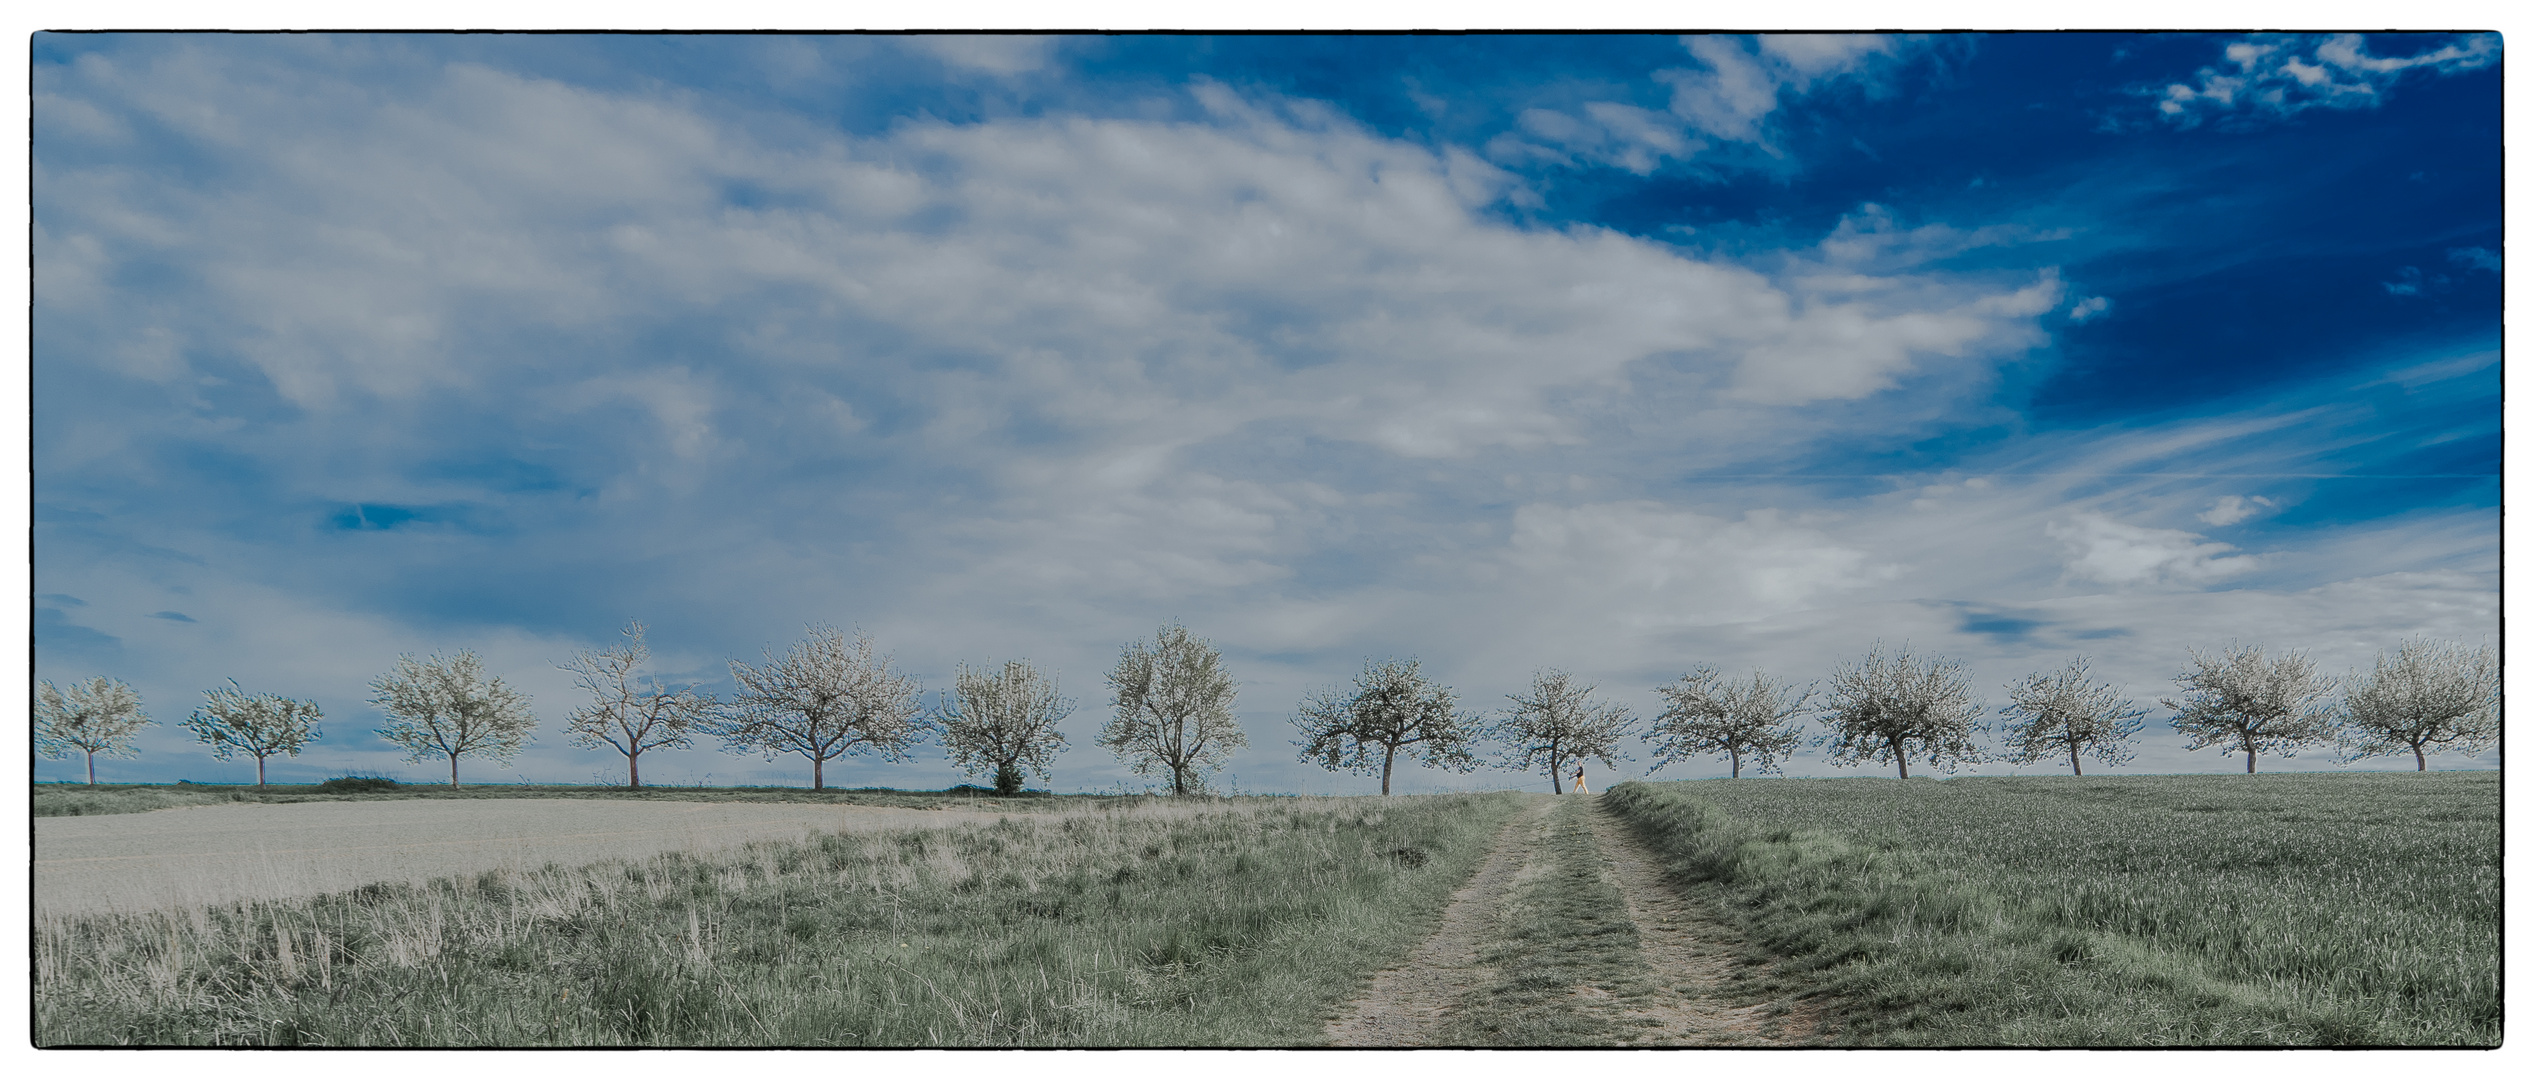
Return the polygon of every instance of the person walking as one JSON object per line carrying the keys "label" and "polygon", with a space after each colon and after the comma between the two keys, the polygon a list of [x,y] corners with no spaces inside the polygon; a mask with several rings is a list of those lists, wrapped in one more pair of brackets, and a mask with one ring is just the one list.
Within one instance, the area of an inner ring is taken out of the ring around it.
{"label": "person walking", "polygon": [[1576,770],[1572,787],[1573,792],[1577,794],[1591,794],[1586,784],[1584,769],[1579,765]]}

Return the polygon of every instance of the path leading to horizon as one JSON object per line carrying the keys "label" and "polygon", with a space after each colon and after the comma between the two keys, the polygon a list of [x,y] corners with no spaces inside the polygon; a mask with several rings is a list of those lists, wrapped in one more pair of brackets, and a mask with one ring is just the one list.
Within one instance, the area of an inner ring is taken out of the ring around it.
{"label": "path leading to horizon", "polygon": [[[1325,1029],[1330,1044],[1343,1047],[1474,1046],[1469,1025],[1454,1023],[1466,1014],[1489,1008],[1506,1029],[1617,1031],[1616,1035],[1573,1045],[1678,1046],[1785,1046],[1811,1043],[1821,1024],[1820,1008],[1810,1003],[1755,1000],[1735,989],[1750,950],[1740,932],[1663,880],[1657,859],[1596,796],[1544,796],[1504,828],[1488,858],[1448,903],[1437,929],[1398,966],[1381,972]],[[1635,963],[1622,962],[1623,977],[1581,982],[1539,1000],[1534,1010],[1567,1014],[1532,1026],[1489,999],[1520,980],[1538,980],[1540,970],[1503,971],[1489,965],[1490,956],[1503,956],[1514,918],[1540,919],[1536,894],[1525,893],[1551,874],[1560,830],[1581,827],[1603,884],[1614,889],[1634,934]]]}

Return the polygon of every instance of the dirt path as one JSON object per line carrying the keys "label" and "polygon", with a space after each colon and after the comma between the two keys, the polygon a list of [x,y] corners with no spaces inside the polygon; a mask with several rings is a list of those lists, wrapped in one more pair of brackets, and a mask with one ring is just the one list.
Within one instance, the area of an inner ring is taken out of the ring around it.
{"label": "dirt path", "polygon": [[[1638,931],[1639,951],[1649,971],[1650,991],[1617,998],[1591,987],[1578,987],[1566,1007],[1611,1010],[1619,1030],[1635,1031],[1625,1046],[1769,1046],[1808,1043],[1820,1024],[1811,1007],[1740,1002],[1728,996],[1745,944],[1732,926],[1703,911],[1663,881],[1657,860],[1596,797],[1591,806],[1577,806]],[[1449,901],[1438,929],[1399,967],[1384,971],[1325,1031],[1331,1045],[1345,1047],[1430,1047],[1460,1001],[1474,990],[1496,984],[1501,974],[1480,964],[1479,954],[1500,932],[1500,919],[1565,800],[1545,800],[1504,827],[1487,861]]]}
{"label": "dirt path", "polygon": [[1586,816],[1595,840],[1609,864],[1639,935],[1639,948],[1659,990],[1652,1000],[1633,1003],[1623,1014],[1633,1019],[1655,1023],[1631,1045],[1746,1046],[1790,1045],[1813,1033],[1819,1020],[1801,1004],[1773,1020],[1771,1003],[1737,1005],[1722,995],[1742,963],[1743,939],[1737,931],[1692,903],[1664,882],[1657,860],[1612,811],[1595,804]]}
{"label": "dirt path", "polygon": [[1518,816],[1501,831],[1487,860],[1447,904],[1438,929],[1398,967],[1381,972],[1348,1009],[1324,1029],[1331,1045],[1342,1047],[1411,1047],[1433,1045],[1432,1034],[1442,1026],[1456,1000],[1473,987],[1491,984],[1496,974],[1478,964],[1478,950],[1495,932],[1496,923],[1517,878],[1528,862],[1557,803],[1545,800]]}

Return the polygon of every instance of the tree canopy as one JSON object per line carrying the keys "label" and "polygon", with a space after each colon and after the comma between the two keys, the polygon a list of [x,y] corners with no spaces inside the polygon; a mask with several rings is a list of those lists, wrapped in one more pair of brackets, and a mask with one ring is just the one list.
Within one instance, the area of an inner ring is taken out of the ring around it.
{"label": "tree canopy", "polygon": [[1106,682],[1113,692],[1113,713],[1099,739],[1139,776],[1167,773],[1174,796],[1205,792],[1209,773],[1219,770],[1247,741],[1231,711],[1236,689],[1232,677],[1223,670],[1220,654],[1206,640],[1192,637],[1183,625],[1162,626],[1151,645],[1140,641],[1128,644]]}
{"label": "tree canopy", "polygon": [[1619,749],[1621,740],[1632,732],[1636,718],[1623,705],[1593,701],[1593,685],[1577,686],[1569,674],[1554,668],[1535,673],[1529,695],[1506,695],[1513,703],[1494,732],[1505,751],[1505,767],[1522,772],[1545,767],[1554,792],[1562,793],[1569,766],[1597,759],[1607,768],[1616,768],[1619,761],[1632,759]]}
{"label": "tree canopy", "polygon": [[560,667],[573,673],[576,686],[591,695],[591,702],[570,712],[564,725],[574,744],[586,748],[609,747],[626,758],[629,787],[639,788],[639,757],[654,749],[685,749],[691,746],[693,733],[714,718],[718,706],[714,699],[691,685],[667,686],[643,671],[649,658],[644,626],[631,620],[621,634],[627,641],[617,648],[582,652]]}
{"label": "tree canopy", "polygon": [[1802,725],[1793,719],[1803,713],[1813,691],[1773,681],[1756,669],[1748,682],[1725,679],[1714,667],[1704,665],[1657,689],[1668,703],[1654,723],[1658,767],[1693,757],[1724,755],[1730,759],[1732,777],[1739,778],[1746,757],[1759,772],[1779,772],[1778,759],[1792,754],[1800,744]]}
{"label": "tree canopy", "polygon": [[184,725],[212,748],[214,759],[227,761],[238,751],[255,756],[258,788],[266,785],[266,759],[277,752],[296,757],[304,746],[322,735],[317,725],[323,714],[315,701],[300,701],[269,693],[248,695],[231,679],[228,686],[207,691],[205,705],[193,713]]}
{"label": "tree canopy", "polygon": [[780,754],[799,754],[813,762],[813,789],[823,789],[823,763],[846,754],[875,754],[888,761],[909,761],[911,748],[930,732],[919,701],[920,684],[914,677],[890,670],[891,658],[878,654],[868,636],[858,634],[849,640],[833,626],[812,626],[808,637],[777,658],[769,654],[763,666],[730,661],[730,671],[739,688],[721,717],[713,721],[712,730],[731,749],[764,754],[769,760]]}
{"label": "tree canopy", "polygon": [[407,750],[407,760],[418,761],[444,756],[449,760],[452,787],[459,786],[459,758],[471,754],[487,754],[506,767],[532,739],[535,723],[528,696],[506,685],[500,677],[485,677],[480,658],[470,650],[449,657],[435,656],[424,662],[409,654],[401,656],[394,668],[374,681],[372,702],[390,721],[376,733]]}
{"label": "tree canopy", "polygon": [[951,761],[972,776],[991,772],[997,794],[1012,795],[1021,791],[1025,769],[1049,780],[1052,761],[1068,741],[1057,726],[1074,709],[1074,703],[1061,695],[1055,679],[1024,660],[1011,660],[992,673],[969,670],[963,662],[957,671],[952,692],[939,708],[945,743]]}
{"label": "tree canopy", "polygon": [[2476,753],[2498,742],[2501,731],[2498,655],[2487,647],[2471,649],[2455,643],[2416,640],[2403,642],[2392,656],[2379,653],[2373,673],[2354,676],[2342,710],[2342,744],[2348,760],[2411,752],[2418,771],[2425,771],[2427,753],[2436,752]]}
{"label": "tree canopy", "polygon": [[87,685],[73,683],[66,691],[47,681],[39,683],[33,709],[35,747],[44,757],[57,759],[76,753],[85,757],[88,784],[95,784],[95,756],[131,758],[139,756],[131,741],[141,729],[156,724],[142,710],[139,694],[121,681],[99,675]]}
{"label": "tree canopy", "polygon": [[2006,760],[2027,764],[2047,758],[2067,757],[2074,775],[2082,775],[2081,757],[2090,755],[2106,766],[2122,765],[2134,756],[2125,743],[2143,727],[2145,711],[2121,696],[2116,687],[2091,681],[2090,658],[2080,655],[2058,671],[2031,674],[2009,687],[2010,703],[2000,709],[2006,721],[2001,732],[2007,741]]}
{"label": "tree canopy", "polygon": [[1351,689],[1334,688],[1318,692],[1304,702],[1293,721],[1304,737],[1299,759],[1331,769],[1380,776],[1382,795],[1389,795],[1395,763],[1403,752],[1425,766],[1466,773],[1479,763],[1470,750],[1472,720],[1456,711],[1453,691],[1424,678],[1415,659],[1367,662]]}
{"label": "tree canopy", "polygon": [[1843,763],[1895,762],[1901,779],[1907,779],[1912,756],[1925,765],[1949,771],[1959,764],[1974,763],[1984,758],[1975,737],[1983,705],[1974,696],[1962,662],[1945,656],[1921,661],[1905,646],[1889,654],[1878,640],[1863,660],[1842,664],[1834,669],[1822,714],[1829,727],[1818,743],[1829,750],[1831,761]]}

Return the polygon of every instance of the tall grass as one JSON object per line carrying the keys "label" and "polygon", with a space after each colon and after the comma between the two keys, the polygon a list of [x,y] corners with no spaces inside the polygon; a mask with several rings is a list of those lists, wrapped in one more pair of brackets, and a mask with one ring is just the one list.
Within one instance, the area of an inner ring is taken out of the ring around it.
{"label": "tall grass", "polygon": [[2492,1046],[2501,1040],[2499,778],[2495,773],[1787,781],[1753,780],[1621,785],[1608,796],[1688,883],[1743,913],[1764,945],[1800,958],[1789,977],[1842,1000],[1849,1042],[1910,1045],[2333,1045]]}
{"label": "tall grass", "polygon": [[1494,795],[1144,804],[1119,810],[1017,815],[991,825],[885,834],[832,834],[701,858],[685,856],[384,886],[296,901],[42,922],[37,926],[34,1040],[40,1045],[643,1046],[1071,1046],[1290,1045],[1317,1041],[1323,1023],[1371,972],[1407,952],[1481,857],[1516,799]]}

